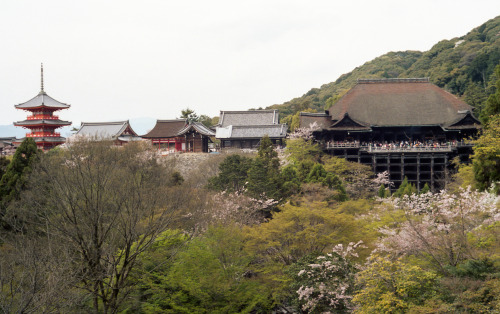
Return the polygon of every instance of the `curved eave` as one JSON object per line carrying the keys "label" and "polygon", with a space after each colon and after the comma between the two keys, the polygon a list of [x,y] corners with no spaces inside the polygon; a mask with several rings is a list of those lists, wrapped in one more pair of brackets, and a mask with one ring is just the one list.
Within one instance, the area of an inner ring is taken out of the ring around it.
{"label": "curved eave", "polygon": [[23,126],[21,127],[30,126],[55,126],[59,127],[72,125],[70,124],[72,123],[68,121],[56,120],[26,120],[22,121],[14,122],[14,126]]}
{"label": "curved eave", "polygon": [[58,110],[61,109],[67,109],[71,105],[60,102],[49,96],[49,95],[42,91],[39,94],[28,101],[14,106],[16,107],[14,108],[26,110],[31,110],[43,108]]}
{"label": "curved eave", "polygon": [[[43,142],[50,143],[65,143],[66,139],[65,137],[29,137],[31,138],[37,143]],[[26,139],[26,137],[24,138],[18,139],[12,142],[15,143],[20,143]]]}

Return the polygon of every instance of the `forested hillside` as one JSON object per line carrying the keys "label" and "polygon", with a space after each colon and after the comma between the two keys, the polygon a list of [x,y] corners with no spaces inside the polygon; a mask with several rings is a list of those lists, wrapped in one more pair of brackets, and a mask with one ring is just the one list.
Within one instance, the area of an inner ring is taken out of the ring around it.
{"label": "forested hillside", "polygon": [[282,119],[290,124],[292,114],[309,109],[321,111],[330,107],[341,96],[355,84],[358,78],[392,78],[429,77],[433,83],[464,99],[467,103],[475,107],[480,111],[485,101],[495,90],[494,83],[496,79],[493,68],[500,63],[500,16],[497,17],[470,31],[467,35],[449,40],[443,40],[434,45],[430,50],[425,52],[411,51],[390,52],[364,64],[350,72],[341,76],[335,81],[310,90],[302,96],[291,100],[285,103],[271,106],[267,109],[279,109]]}

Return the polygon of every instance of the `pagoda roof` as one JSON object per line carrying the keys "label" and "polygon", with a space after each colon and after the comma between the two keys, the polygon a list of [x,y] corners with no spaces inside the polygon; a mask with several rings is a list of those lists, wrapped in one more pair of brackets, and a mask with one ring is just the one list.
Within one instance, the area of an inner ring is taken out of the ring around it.
{"label": "pagoda roof", "polygon": [[251,110],[247,111],[221,111],[218,126],[222,127],[226,127],[230,125],[236,126],[249,125],[270,125],[279,123],[279,115],[278,110]]}
{"label": "pagoda roof", "polygon": [[172,120],[157,120],[156,124],[153,129],[146,134],[141,137],[145,138],[169,138],[178,136],[178,133],[188,125],[188,119],[174,119]]}
{"label": "pagoda roof", "polygon": [[48,108],[57,109],[66,109],[70,107],[70,105],[57,101],[42,90],[38,95],[31,99],[26,102],[16,105],[14,106],[18,109],[32,109],[44,107]]}
{"label": "pagoda roof", "polygon": [[140,138],[133,129],[132,129],[128,120],[124,121],[108,122],[82,122],[80,128],[74,136],[81,136],[96,137],[100,139],[104,139],[106,138],[113,139],[117,139],[125,141],[137,140]]}
{"label": "pagoda roof", "polygon": [[338,123],[348,117],[357,124],[359,128],[398,126],[440,126],[445,127],[463,119],[473,108],[452,94],[429,82],[429,78],[417,78],[415,79],[381,79],[359,80],[355,86],[333,105],[328,109],[332,122],[330,129],[336,129],[335,125],[341,127]]}
{"label": "pagoda roof", "polygon": [[[49,136],[47,137],[30,137],[37,143],[43,142],[52,143],[63,143],[67,140],[66,139],[65,137],[56,137]],[[17,139],[12,142],[14,143],[21,143],[26,137],[18,139]]]}
{"label": "pagoda roof", "polygon": [[49,125],[64,126],[71,125],[71,122],[57,119],[39,119],[35,120],[26,120],[15,122],[14,123],[15,126],[28,126],[45,125]]}

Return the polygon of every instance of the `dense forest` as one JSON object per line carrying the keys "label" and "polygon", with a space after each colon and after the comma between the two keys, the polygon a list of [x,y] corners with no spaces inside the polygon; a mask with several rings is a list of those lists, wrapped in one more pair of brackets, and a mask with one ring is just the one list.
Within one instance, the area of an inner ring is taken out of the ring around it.
{"label": "dense forest", "polygon": [[321,111],[327,109],[333,104],[345,93],[356,84],[358,78],[394,78],[429,77],[431,82],[460,97],[470,105],[476,107],[478,117],[483,105],[488,96],[495,92],[495,82],[497,78],[494,73],[494,67],[500,63],[500,15],[471,31],[465,36],[448,40],[443,40],[433,46],[430,50],[425,52],[413,51],[390,52],[364,64],[350,72],[339,77],[336,81],[323,85],[319,88],[313,88],[301,97],[295,98],[283,104],[271,106],[267,109],[279,109],[283,123],[288,123],[292,129],[298,126],[298,119],[293,120],[293,115],[301,111]]}
{"label": "dense forest", "polygon": [[[499,313],[500,308],[500,68],[498,57],[499,18],[474,30],[462,39],[441,42],[428,53],[391,53],[372,61],[385,65],[382,70],[370,63],[303,97],[304,108],[297,99],[280,108],[294,111],[328,106],[352,84],[370,68],[372,77],[430,76],[436,83],[464,97],[472,97],[474,90],[481,94],[482,133],[475,141],[471,164],[458,164],[444,191],[431,191],[427,185],[419,191],[406,180],[395,190],[386,173],[373,173],[370,167],[325,154],[315,142],[310,128],[297,128],[289,135],[284,149],[276,149],[268,137],[262,138],[257,153],[209,154],[195,166],[181,167],[179,156],[162,157],[147,142],[132,142],[122,147],[113,146],[111,142],[88,139],[76,140],[46,152],[39,151],[33,138],[24,140],[12,158],[0,157],[0,313],[467,313]],[[187,109],[181,113],[190,119],[209,120]],[[457,63],[444,65],[459,50]]]}

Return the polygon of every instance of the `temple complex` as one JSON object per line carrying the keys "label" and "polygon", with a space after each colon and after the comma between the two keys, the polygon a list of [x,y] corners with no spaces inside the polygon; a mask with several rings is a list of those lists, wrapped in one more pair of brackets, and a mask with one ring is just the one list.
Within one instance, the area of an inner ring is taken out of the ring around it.
{"label": "temple complex", "polygon": [[[60,120],[58,116],[53,113],[63,109],[67,109],[71,106],[69,105],[58,101],[49,96],[44,90],[43,77],[43,64],[41,70],[41,91],[35,97],[24,103],[19,104],[14,106],[17,109],[21,109],[31,113],[26,120],[14,122],[14,125],[26,128],[30,130],[30,132],[26,134],[26,137],[30,137],[34,139],[39,149],[47,150],[61,144],[65,143],[65,138],[55,131],[58,128],[71,125],[72,122]],[[19,143],[25,139],[23,138],[14,143]]]}
{"label": "temple complex", "polygon": [[450,160],[457,157],[465,162],[472,151],[472,144],[466,140],[476,135],[481,126],[479,121],[472,113],[473,108],[455,96],[429,82],[428,77],[416,79],[359,79],[357,84],[324,113],[300,113],[300,127],[316,126],[315,137],[325,151],[335,156],[343,157],[350,161],[370,165],[376,174],[387,170],[397,189],[405,177],[420,190],[426,182],[433,190],[444,188],[448,180]]}

